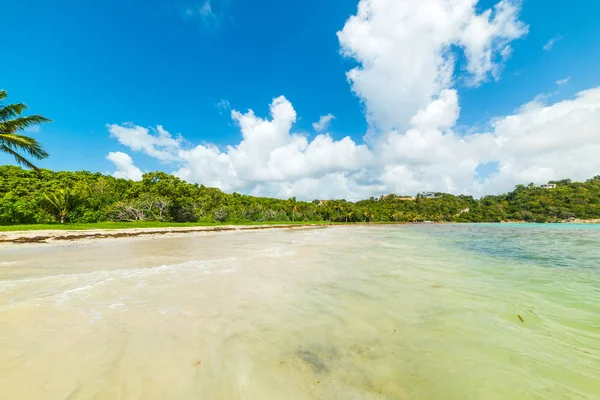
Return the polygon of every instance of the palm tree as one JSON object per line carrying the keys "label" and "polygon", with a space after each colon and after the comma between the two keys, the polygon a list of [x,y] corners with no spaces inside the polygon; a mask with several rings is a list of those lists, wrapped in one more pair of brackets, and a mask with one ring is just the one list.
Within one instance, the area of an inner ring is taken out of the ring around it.
{"label": "palm tree", "polygon": [[297,206],[297,201],[295,197],[293,197],[287,200],[289,205],[292,209],[292,222],[296,221],[295,220],[295,215],[297,212],[298,211]]}
{"label": "palm tree", "polygon": [[[33,138],[16,133],[30,126],[52,121],[42,116],[36,115],[21,117],[22,112],[28,108],[24,103],[18,103],[5,106],[0,105],[0,152],[4,152],[13,156],[19,164],[32,169],[37,170],[39,169],[20,153],[24,153],[36,159],[41,160],[48,157],[48,153],[44,151],[40,143]],[[0,101],[4,100],[7,96],[7,92],[0,89]]]}
{"label": "palm tree", "polygon": [[58,216],[61,224],[65,222],[67,218],[70,205],[71,201],[71,197],[69,191],[64,189],[57,189],[56,193],[44,194],[45,198],[55,209]]}

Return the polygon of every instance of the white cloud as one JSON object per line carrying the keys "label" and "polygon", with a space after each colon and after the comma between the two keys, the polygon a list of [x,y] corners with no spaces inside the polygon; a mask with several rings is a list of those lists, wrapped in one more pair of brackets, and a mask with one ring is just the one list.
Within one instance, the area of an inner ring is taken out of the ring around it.
{"label": "white cloud", "polygon": [[419,110],[416,115],[412,117],[411,124],[416,127],[423,130],[436,129],[444,130],[452,128],[456,123],[459,116],[460,109],[458,105],[458,95],[456,90],[443,90],[438,97],[428,104],[425,109]]}
{"label": "white cloud", "polygon": [[271,120],[256,117],[252,109],[245,113],[233,110],[232,118],[240,128],[243,139],[238,145],[230,146],[223,152],[214,146],[197,146],[190,150],[182,150],[179,155],[187,164],[174,173],[185,179],[200,182],[209,182],[228,190],[251,191],[261,185],[280,182],[292,182],[305,178],[319,178],[331,173],[352,171],[358,169],[369,156],[369,152],[366,146],[358,146],[349,137],[336,142],[326,135],[319,135],[310,142],[305,137],[291,132],[292,125],[296,119],[296,113],[289,101],[283,97],[275,98],[271,106]]}
{"label": "white cloud", "polygon": [[320,134],[309,142],[307,138],[291,131],[293,124],[296,120],[296,113],[290,102],[284,97],[279,97],[273,100],[270,109],[271,119],[264,119],[256,116],[252,110],[244,113],[235,110],[231,111],[231,117],[241,130],[242,138],[241,142],[233,146],[228,146],[222,151],[217,146],[209,144],[186,148],[181,138],[177,140],[159,125],[152,135],[149,129],[129,124],[108,126],[111,135],[132,150],[142,152],[161,161],[172,161],[180,167],[173,173],[186,180],[219,187],[225,190],[250,192],[264,190],[278,184],[285,185],[305,180],[304,182],[317,181],[331,175],[353,173],[369,162],[371,154],[366,145],[358,145],[348,137],[338,141],[325,134]]}
{"label": "white cloud", "polygon": [[531,107],[521,113],[496,120],[493,127],[499,144],[500,170],[497,176],[493,177],[490,184],[506,190],[516,183],[531,182],[539,183],[552,179],[566,178],[585,179],[597,175],[600,171],[600,136],[597,129],[600,123],[600,87],[577,93],[576,98],[559,102],[548,106]]}
{"label": "white cloud", "polygon": [[571,78],[570,76],[563,79],[560,79],[554,82],[558,85],[563,85],[569,82]]}
{"label": "white cloud", "polygon": [[319,121],[316,122],[312,124],[314,130],[319,133],[326,131],[329,127],[330,123],[335,119],[335,116],[330,113],[329,114],[321,116],[319,120]]}
{"label": "white cloud", "polygon": [[181,138],[175,139],[166,131],[160,126],[151,131],[147,128],[141,127],[129,124],[117,125],[118,124],[107,125],[109,131],[112,137],[116,138],[120,143],[135,151],[140,151],[163,162],[177,161],[176,151],[180,146],[181,142]]}
{"label": "white cloud", "polygon": [[475,8],[477,0],[360,0],[358,8],[358,13],[350,18],[338,34],[343,54],[362,64],[346,73],[352,89],[367,106],[367,117],[371,126],[383,130],[406,128],[411,117],[444,90],[452,87],[458,49],[462,50],[466,58],[466,81],[472,85],[478,85],[491,76],[498,79],[503,59],[510,55],[509,42],[527,34],[527,26],[518,20],[520,2],[516,0],[502,0],[494,8],[478,14]]}
{"label": "white cloud", "polygon": [[[456,124],[460,114],[460,98],[454,83],[456,48],[462,49],[466,58],[463,74],[469,83],[474,85],[499,76],[503,62],[511,56],[510,42],[526,33],[527,27],[518,20],[519,1],[502,0],[493,9],[477,13],[475,0],[360,0],[358,14],[350,18],[338,35],[343,53],[358,60],[359,66],[347,73],[352,89],[364,102],[370,127],[368,144],[357,143],[349,137],[337,141],[326,134],[320,134],[311,140],[293,130],[298,115],[291,103],[283,96],[273,100],[268,118],[259,117],[251,110],[244,112],[232,110],[231,117],[241,131],[240,142],[223,148],[210,144],[191,146],[180,137],[175,138],[161,127],[150,129],[129,124],[107,126],[112,136],[132,150],[142,152],[160,161],[173,163],[172,173],[184,179],[225,190],[281,197],[358,199],[386,193],[411,194],[426,190],[478,195],[509,190],[517,183],[540,182],[561,178],[586,179],[600,173],[600,137],[596,128],[600,125],[600,87],[581,92],[574,98],[550,104],[550,95],[539,95],[510,115],[491,118],[485,131],[477,132],[467,127],[464,134],[457,130]],[[490,164],[499,167],[484,179],[477,174],[478,166]],[[317,132],[326,130],[325,116],[314,125]]]}
{"label": "white cloud", "polygon": [[[512,115],[493,119],[490,123],[490,131],[460,136],[452,130],[459,112],[458,96],[454,90],[445,91],[411,118],[411,127],[404,131],[394,130],[381,135],[373,146],[359,145],[349,138],[337,141],[326,135],[319,135],[311,141],[292,131],[296,113],[290,102],[283,97],[276,98],[271,105],[271,119],[258,118],[251,110],[245,113],[233,110],[232,117],[241,130],[242,141],[221,151],[216,145],[200,145],[186,149],[182,140],[171,142],[170,134],[161,128],[163,140],[171,145],[156,151],[156,135],[138,135],[148,129],[130,125],[120,127],[122,137],[142,138],[151,143],[141,144],[137,141],[130,141],[129,148],[152,155],[159,160],[166,158],[173,160],[177,167],[174,174],[186,180],[220,188],[224,190],[282,197],[297,196],[304,199],[336,197],[354,200],[384,193],[413,194],[425,190],[432,190],[479,195],[510,190],[516,183],[539,182],[567,177],[584,179],[597,175],[600,170],[600,138],[595,127],[600,126],[600,87],[579,93],[576,98],[545,106],[541,100],[534,100]],[[477,175],[477,166],[497,161],[499,171],[482,180]],[[167,158],[161,151],[169,153]]]}
{"label": "white cloud", "polygon": [[143,174],[141,170],[135,166],[132,159],[128,154],[121,152],[111,152],[107,155],[106,159],[112,162],[118,170],[113,174],[114,177],[119,178],[128,179],[136,181],[140,181]]}
{"label": "white cloud", "polygon": [[543,46],[543,48],[545,51],[549,51],[553,48],[555,44],[564,38],[563,36],[556,36],[552,38]]}
{"label": "white cloud", "polygon": [[[510,190],[518,183],[543,183],[552,179],[570,178],[584,180],[600,173],[600,138],[596,128],[600,122],[600,87],[579,93],[574,99],[545,105],[540,101],[533,101],[513,115],[493,119],[490,123],[491,131],[461,136],[456,134],[450,129],[443,131],[431,126],[414,127],[404,132],[395,131],[381,137],[377,147],[372,150],[376,159],[380,160],[380,168],[372,170],[379,175],[384,188],[381,193],[413,194],[422,190],[433,190],[480,195],[487,193],[498,193]],[[490,162],[498,162],[499,171],[481,181],[477,180],[476,167]]]}
{"label": "white cloud", "polygon": [[[460,35],[460,44],[463,48],[468,60],[467,71],[473,74],[469,82],[474,86],[484,81],[489,72],[495,79],[499,79],[499,74],[502,67],[501,61],[505,61],[510,57],[512,50],[508,43],[523,36],[528,32],[528,27],[518,19],[520,8],[520,0],[503,0],[495,5],[492,17],[492,10],[487,10],[480,14],[476,14],[473,8],[466,25]],[[472,3],[474,7],[478,1],[465,1],[464,3]],[[499,53],[501,60],[494,61]]]}

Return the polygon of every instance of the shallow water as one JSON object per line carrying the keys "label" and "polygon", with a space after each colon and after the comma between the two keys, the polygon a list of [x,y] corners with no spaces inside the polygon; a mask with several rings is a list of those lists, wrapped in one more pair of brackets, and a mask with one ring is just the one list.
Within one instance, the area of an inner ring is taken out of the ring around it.
{"label": "shallow water", "polygon": [[209,234],[116,241],[70,247],[0,249],[0,399],[498,399],[600,399],[600,226],[568,225],[505,225],[437,225],[360,227]]}

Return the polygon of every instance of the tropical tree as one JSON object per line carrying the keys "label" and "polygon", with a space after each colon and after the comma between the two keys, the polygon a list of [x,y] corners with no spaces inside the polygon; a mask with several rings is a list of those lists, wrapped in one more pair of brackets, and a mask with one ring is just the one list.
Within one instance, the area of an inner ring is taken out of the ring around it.
{"label": "tropical tree", "polygon": [[[18,133],[28,127],[47,122],[52,121],[40,115],[25,116],[21,116],[22,112],[28,108],[24,103],[11,104],[4,106],[0,103],[0,151],[11,155],[16,159],[17,163],[26,167],[36,170],[39,169],[27,159],[22,153],[39,160],[41,160],[48,157],[48,153],[44,151],[40,143],[33,138]],[[4,90],[0,90],[0,102],[6,98],[8,93]]]}
{"label": "tropical tree", "polygon": [[72,198],[70,191],[66,189],[59,189],[52,193],[45,193],[44,196],[46,200],[53,209],[61,224],[66,222],[70,208],[71,208]]}
{"label": "tropical tree", "polygon": [[288,207],[290,207],[292,211],[292,221],[295,221],[295,216],[298,211],[297,206],[297,201],[295,197],[291,197],[293,198],[288,199]]}

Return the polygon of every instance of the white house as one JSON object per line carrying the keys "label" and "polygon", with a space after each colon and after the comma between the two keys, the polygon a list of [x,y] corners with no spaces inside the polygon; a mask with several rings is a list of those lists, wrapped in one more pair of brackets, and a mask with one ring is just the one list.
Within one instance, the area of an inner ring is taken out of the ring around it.
{"label": "white house", "polygon": [[552,184],[548,183],[549,184],[541,185],[541,188],[546,189],[556,189],[557,187],[557,185],[556,184]]}
{"label": "white house", "polygon": [[423,192],[422,194],[422,198],[437,198],[436,193],[434,192]]}

